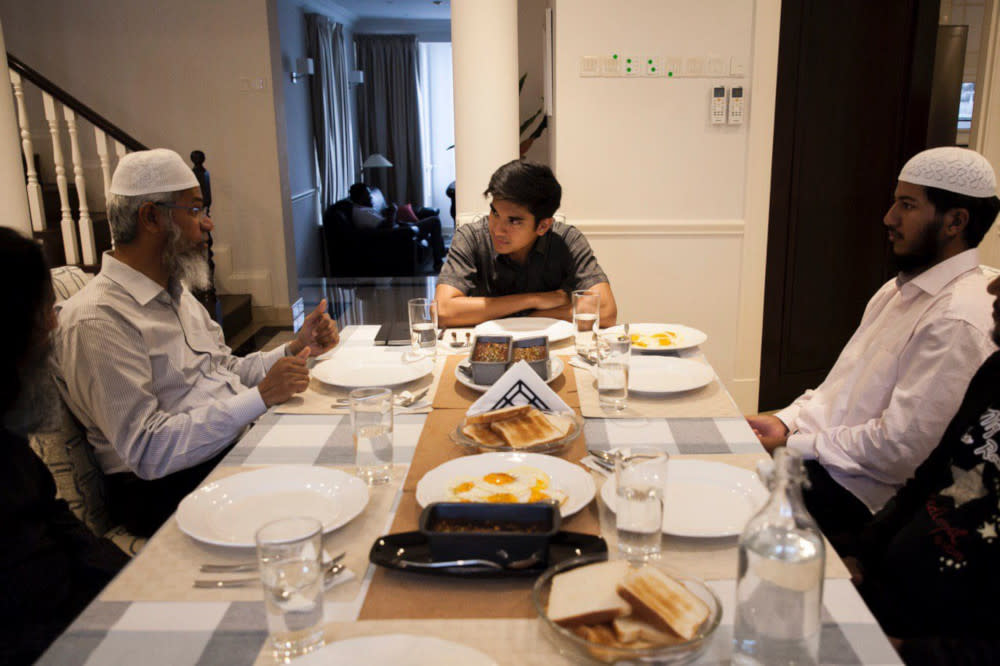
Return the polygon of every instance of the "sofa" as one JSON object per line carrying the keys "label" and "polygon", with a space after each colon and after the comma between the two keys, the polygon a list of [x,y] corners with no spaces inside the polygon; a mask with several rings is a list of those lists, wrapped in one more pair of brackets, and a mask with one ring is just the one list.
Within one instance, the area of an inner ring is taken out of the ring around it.
{"label": "sofa", "polygon": [[433,274],[434,270],[430,231],[422,231],[418,223],[389,223],[378,229],[358,229],[353,221],[353,202],[349,199],[342,199],[329,207],[323,214],[322,234],[326,258],[326,275],[332,277],[389,277]]}

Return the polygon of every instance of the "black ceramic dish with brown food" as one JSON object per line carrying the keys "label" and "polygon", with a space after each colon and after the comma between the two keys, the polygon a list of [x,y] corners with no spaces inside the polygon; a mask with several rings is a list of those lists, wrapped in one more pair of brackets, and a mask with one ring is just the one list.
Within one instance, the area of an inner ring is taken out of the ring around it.
{"label": "black ceramic dish with brown food", "polygon": [[543,380],[548,381],[550,369],[549,357],[550,359],[549,340],[546,335],[515,340],[512,344],[511,362],[515,363],[519,360],[525,360]]}
{"label": "black ceramic dish with brown food", "polygon": [[[429,504],[422,512],[419,525],[421,533],[426,536],[432,558],[437,561],[468,559],[486,559],[508,567],[515,562],[541,563],[547,560],[548,544],[553,535],[559,531],[561,520],[559,508],[553,503],[509,504],[465,503],[442,502]],[[460,524],[463,529],[457,532],[452,528]]]}
{"label": "black ceramic dish with brown food", "polygon": [[510,362],[512,342],[512,337],[503,335],[480,335],[475,338],[472,345],[472,352],[470,356],[470,363],[473,383],[481,385],[492,385],[502,376]]}

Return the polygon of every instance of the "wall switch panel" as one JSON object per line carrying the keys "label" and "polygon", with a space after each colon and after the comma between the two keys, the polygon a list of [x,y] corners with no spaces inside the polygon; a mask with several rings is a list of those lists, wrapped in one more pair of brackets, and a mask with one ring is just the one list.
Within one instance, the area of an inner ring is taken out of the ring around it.
{"label": "wall switch panel", "polygon": [[601,75],[607,77],[617,77],[623,75],[623,71],[621,57],[618,53],[602,56],[601,65]]}
{"label": "wall switch panel", "polygon": [[681,76],[683,72],[683,58],[679,56],[666,56],[663,60],[663,67],[665,71],[665,75],[669,78]]}
{"label": "wall switch panel", "polygon": [[598,56],[582,56],[580,62],[580,77],[595,77],[601,75],[601,58]]}
{"label": "wall switch panel", "polygon": [[663,65],[663,58],[660,56],[644,56],[642,59],[643,74],[648,77],[664,77],[667,75]]}
{"label": "wall switch panel", "polygon": [[640,58],[638,56],[625,54],[622,58],[622,74],[627,77],[640,76],[642,73],[643,69]]}
{"label": "wall switch panel", "polygon": [[709,76],[716,77],[725,76],[727,75],[726,64],[722,56],[712,54],[707,57],[705,73]]}
{"label": "wall switch panel", "polygon": [[746,100],[743,86],[734,86],[729,89],[728,124],[733,125],[739,125],[744,123],[745,110]]}
{"label": "wall switch panel", "polygon": [[744,62],[740,58],[733,56],[730,60],[730,76],[737,77],[743,77],[746,73],[746,67]]}
{"label": "wall switch panel", "polygon": [[710,123],[713,125],[725,125],[727,117],[727,95],[726,87],[721,85],[712,86],[711,92],[710,113]]}
{"label": "wall switch panel", "polygon": [[689,56],[684,58],[684,76],[698,77],[704,75],[705,65],[705,58],[698,56]]}

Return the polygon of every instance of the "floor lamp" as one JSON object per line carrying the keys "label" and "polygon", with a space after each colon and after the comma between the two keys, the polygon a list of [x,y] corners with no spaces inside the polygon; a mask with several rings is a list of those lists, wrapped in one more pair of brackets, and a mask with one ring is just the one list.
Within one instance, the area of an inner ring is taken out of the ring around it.
{"label": "floor lamp", "polygon": [[[367,174],[367,169],[378,168],[389,168],[394,165],[382,155],[378,153],[374,153],[364,160],[362,167],[363,174]],[[365,178],[365,185],[370,184],[367,178]]]}

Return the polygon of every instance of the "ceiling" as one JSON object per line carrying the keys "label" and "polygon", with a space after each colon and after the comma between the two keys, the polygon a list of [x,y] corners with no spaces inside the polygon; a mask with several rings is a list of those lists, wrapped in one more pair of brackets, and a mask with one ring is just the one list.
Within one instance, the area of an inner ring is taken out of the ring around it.
{"label": "ceiling", "polygon": [[359,18],[431,19],[450,20],[450,0],[441,0],[437,3],[433,0],[332,0],[337,4],[341,6]]}

